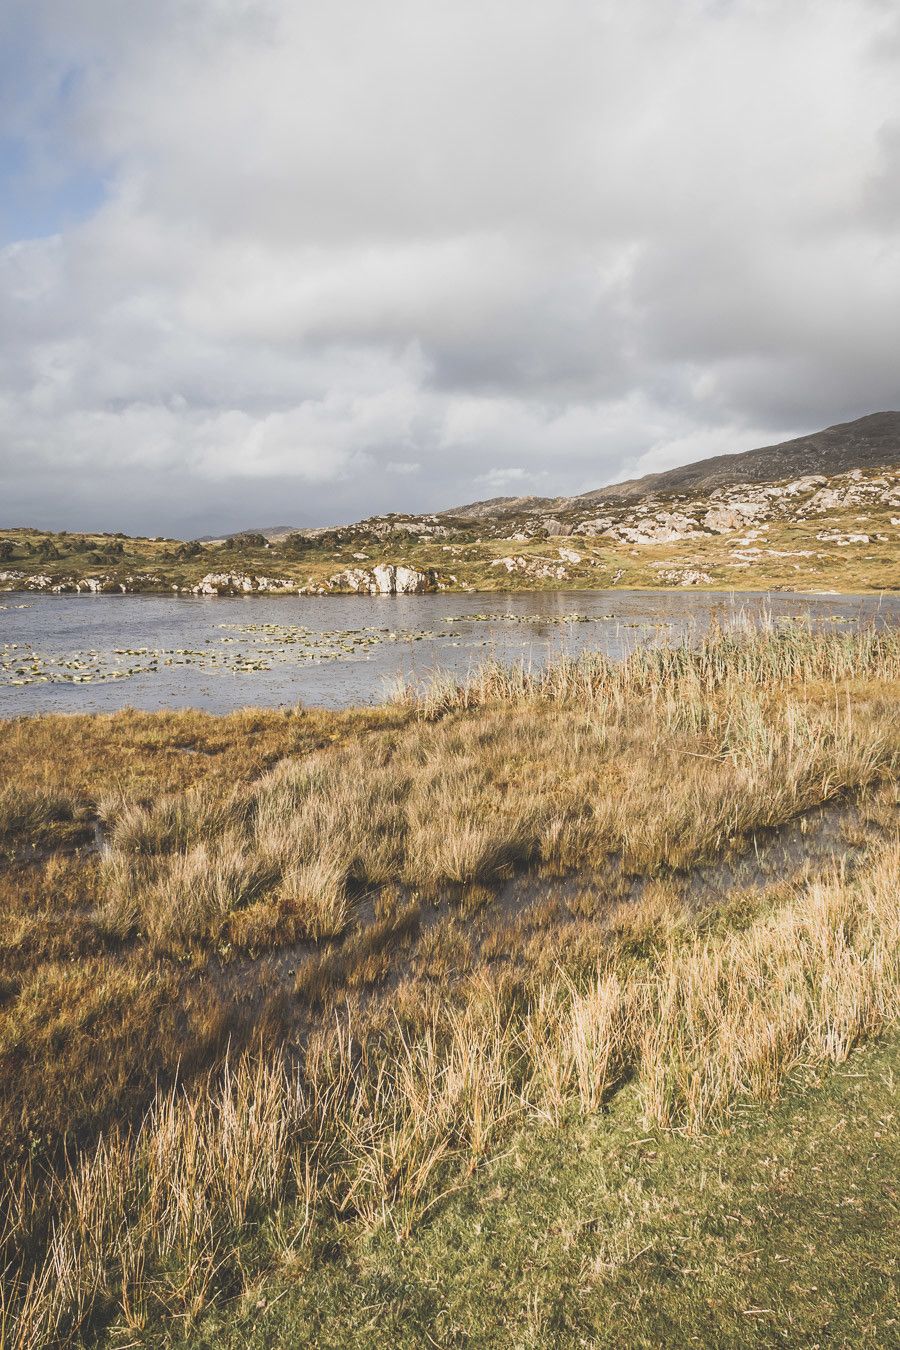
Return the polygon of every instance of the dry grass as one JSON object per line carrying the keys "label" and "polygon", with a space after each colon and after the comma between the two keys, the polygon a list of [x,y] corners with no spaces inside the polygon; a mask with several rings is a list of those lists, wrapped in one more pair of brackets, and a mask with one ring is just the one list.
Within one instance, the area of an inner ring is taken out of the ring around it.
{"label": "dry grass", "polygon": [[[452,691],[443,683],[413,706],[421,716],[389,738],[283,762],[253,785],[224,796],[209,785],[123,812],[112,824],[106,868],[111,920],[122,932],[132,923],[161,944],[220,935],[232,913],[265,893],[303,892],[299,913],[311,938],[338,931],[354,893],[393,881],[424,889],[489,880],[535,859],[560,868],[599,866],[612,854],[636,871],[683,867],[725,848],[754,828],[778,825],[806,808],[871,782],[894,766],[900,745],[889,685],[900,669],[900,644],[893,633],[847,636],[747,632],[710,638],[699,646],[639,652],[621,666],[598,659],[562,664],[538,675],[489,669]],[[852,698],[848,680],[867,680],[867,698]]]}
{"label": "dry grass", "polygon": [[408,1232],[461,1172],[475,1167],[512,1123],[596,1111],[626,1073],[636,1075],[648,1123],[699,1130],[720,1122],[741,1098],[771,1099],[797,1065],[842,1061],[858,1041],[875,1033],[900,1011],[900,908],[897,895],[900,847],[884,848],[854,884],[837,874],[739,932],[711,939],[667,932],[655,956],[623,980],[614,949],[592,981],[581,987],[562,971],[517,1007],[501,983],[481,980],[412,1036],[397,1021],[390,1034],[356,1038],[349,1027],[314,1037],[301,1064],[243,1059],[199,1093],[161,1095],[135,1136],[112,1136],[37,1202],[20,1185],[8,1194],[4,1252],[45,1250],[27,1274],[6,1277],[9,1344],[42,1346],[83,1326],[94,1308],[111,1300],[120,1321],[135,1328],[160,1315],[195,1316],[208,1301],[234,1288],[236,1248],[265,1232],[270,1260],[279,1244],[296,1256],[330,1214]]}
{"label": "dry grass", "polygon": [[127,710],[112,714],[56,714],[0,720],[0,782],[19,793],[63,793],[79,801],[154,798],[161,793],[181,791],[199,782],[217,782],[222,786],[251,781],[286,756],[299,756],[376,731],[394,729],[404,721],[403,710],[386,708],[356,709],[344,712],[300,708],[284,711],[272,709],[245,709],[221,716],[190,710],[156,713]]}
{"label": "dry grass", "polygon": [[[376,735],[287,759],[260,774],[199,777],[151,802],[122,793],[99,803],[111,843],[103,858],[66,857],[8,871],[0,1010],[0,1070],[14,1089],[5,1128],[15,1147],[3,1174],[0,1208],[0,1344],[21,1349],[77,1341],[110,1325],[132,1334],[165,1318],[193,1319],[270,1268],[303,1268],[332,1237],[384,1225],[402,1237],[517,1127],[597,1113],[626,1080],[635,1083],[647,1125],[696,1133],[721,1124],[740,1100],[772,1100],[797,1066],[837,1062],[900,1012],[900,848],[887,795],[873,791],[855,868],[833,867],[751,897],[727,894],[702,912],[681,897],[672,869],[726,853],[748,832],[784,821],[845,791],[892,780],[897,756],[898,635],[773,633],[715,636],[698,649],[636,654],[623,668],[587,660],[538,675],[488,670],[459,688],[443,687],[392,712]],[[585,886],[564,917],[550,895],[506,927],[491,922],[492,882],[532,863],[547,871],[579,868]],[[216,983],[215,951],[264,952],[301,939],[319,945],[297,974],[290,1008],[253,992],[265,966],[237,966],[232,995],[226,958]],[[616,905],[609,866],[654,876],[639,899]],[[63,1139],[73,1119],[80,1144],[48,1169],[35,1131]],[[371,921],[356,927],[354,909],[363,895],[374,905]],[[438,906],[432,927],[420,928],[423,892]]]}

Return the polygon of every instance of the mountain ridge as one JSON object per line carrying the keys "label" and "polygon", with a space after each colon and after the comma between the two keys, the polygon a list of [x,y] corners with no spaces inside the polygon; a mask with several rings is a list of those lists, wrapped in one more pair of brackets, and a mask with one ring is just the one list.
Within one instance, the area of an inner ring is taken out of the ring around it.
{"label": "mountain ridge", "polygon": [[900,463],[900,411],[880,411],[786,441],[745,451],[725,453],[570,496],[546,497],[496,497],[435,512],[438,517],[493,517],[533,510],[560,510],[593,503],[639,501],[652,495],[666,495],[689,491],[708,491],[741,483],[767,483],[812,474],[834,475],[854,469],[870,469]]}
{"label": "mountain ridge", "polygon": [[[872,413],[789,440],[744,451],[728,452],[568,496],[497,496],[433,511],[384,512],[377,519],[399,516],[409,520],[454,521],[492,521],[544,511],[552,513],[595,506],[637,504],[653,496],[670,496],[692,491],[702,493],[740,484],[767,484],[817,474],[830,477],[855,469],[867,470],[900,464],[900,411],[889,410]],[[363,523],[358,521],[312,527],[281,525],[231,531],[232,535],[256,533],[275,543],[294,533],[312,538]],[[207,535],[201,541],[208,542],[226,537]]]}

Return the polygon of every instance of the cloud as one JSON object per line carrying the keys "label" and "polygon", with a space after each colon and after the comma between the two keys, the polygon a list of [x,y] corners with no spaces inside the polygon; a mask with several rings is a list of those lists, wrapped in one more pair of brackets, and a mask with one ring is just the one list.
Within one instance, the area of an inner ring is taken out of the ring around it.
{"label": "cloud", "polygon": [[494,468],[477,476],[474,481],[478,485],[488,490],[502,494],[511,489],[517,489],[520,494],[540,495],[540,483],[548,477],[547,471],[529,471],[517,465],[503,468]]}
{"label": "cloud", "polygon": [[572,492],[675,462],[772,441],[897,402],[900,296],[897,177],[900,113],[900,28],[894,7],[879,0],[687,0],[675,6],[652,0],[465,0],[439,7],[412,0],[193,0],[124,7],[115,0],[12,0],[0,24],[0,118],[19,207],[0,218],[0,504],[5,521],[203,533],[273,519],[316,524],[387,509],[438,508],[503,485],[549,494]]}

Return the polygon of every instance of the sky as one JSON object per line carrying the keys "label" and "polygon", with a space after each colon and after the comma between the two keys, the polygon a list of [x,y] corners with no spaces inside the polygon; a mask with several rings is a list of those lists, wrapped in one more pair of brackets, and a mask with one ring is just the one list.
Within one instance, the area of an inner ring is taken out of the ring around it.
{"label": "sky", "polygon": [[719,453],[768,444],[900,403],[900,8],[895,0],[400,0],[5,0],[0,5],[0,524],[192,536],[241,528],[338,523],[389,510],[434,510],[494,495],[567,494]]}

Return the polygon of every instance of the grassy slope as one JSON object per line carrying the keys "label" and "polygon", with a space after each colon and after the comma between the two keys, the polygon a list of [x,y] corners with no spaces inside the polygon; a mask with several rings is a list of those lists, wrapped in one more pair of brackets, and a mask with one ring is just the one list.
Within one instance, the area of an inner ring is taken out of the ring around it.
{"label": "grassy slope", "polygon": [[[521,541],[475,537],[470,533],[443,539],[421,539],[400,533],[382,541],[355,536],[338,546],[317,547],[297,558],[278,545],[265,549],[232,549],[208,543],[195,558],[177,558],[178,541],[46,534],[24,530],[0,530],[14,550],[0,568],[58,579],[89,576],[108,578],[112,588],[129,577],[131,589],[170,593],[173,587],[189,588],[209,573],[246,573],[289,579],[297,586],[321,585],[342,569],[388,562],[438,571],[447,590],[495,591],[666,587],[654,564],[703,572],[711,578],[709,587],[721,589],[785,589],[859,592],[897,589],[898,580],[896,529],[891,523],[892,507],[874,506],[862,513],[857,509],[834,510],[802,522],[773,520],[761,546],[785,557],[766,555],[749,562],[735,557],[735,533],[663,545],[630,546],[599,539],[568,538]],[[511,555],[559,564],[558,547],[573,548],[583,557],[579,564],[566,564],[566,579],[542,578],[492,565],[495,560]],[[840,545],[817,540],[817,534],[825,530],[886,534],[892,542]],[[354,556],[362,550],[368,559],[360,563]],[[123,548],[121,554],[109,553],[112,545]],[[133,580],[150,573],[155,580]]]}
{"label": "grassy slope", "polygon": [[[745,1107],[726,1132],[697,1139],[645,1131],[632,1093],[623,1092],[605,1117],[517,1136],[504,1156],[449,1197],[423,1228],[404,1244],[381,1232],[364,1250],[251,1290],[237,1315],[216,1319],[187,1339],[190,1345],[253,1350],[347,1350],[377,1345],[479,1347],[681,1347],[844,1346],[882,1348],[900,1344],[896,1235],[900,1212],[900,1136],[896,1089],[900,1066],[900,1040],[895,1035],[817,1080],[808,1074],[777,1108]],[[152,1333],[138,1344],[164,1343]]]}

